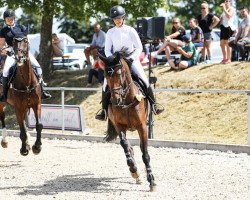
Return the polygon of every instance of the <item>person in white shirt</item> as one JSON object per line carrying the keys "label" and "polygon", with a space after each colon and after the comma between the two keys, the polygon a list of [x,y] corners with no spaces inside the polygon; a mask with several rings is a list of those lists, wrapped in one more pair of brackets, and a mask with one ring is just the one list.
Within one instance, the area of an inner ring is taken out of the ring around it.
{"label": "person in white shirt", "polygon": [[97,58],[98,51],[99,51],[103,50],[105,43],[106,34],[105,32],[101,30],[101,28],[100,24],[96,23],[94,26],[94,33],[90,47],[87,47],[84,51],[89,67],[92,68],[92,64],[90,60],[90,56],[92,56],[95,61]]}
{"label": "person in white shirt", "polygon": [[228,44],[228,41],[229,39],[233,34],[236,29],[236,27],[234,24],[235,13],[232,6],[231,5],[230,0],[225,0],[223,4],[222,2],[220,5],[222,7],[223,11],[223,12],[220,19],[221,19],[220,30],[221,30],[220,39],[220,44],[223,56],[223,61],[222,59],[221,64],[226,64],[231,62],[231,48]]}
{"label": "person in white shirt", "polygon": [[[106,57],[111,56],[115,52],[120,51],[126,49],[127,53],[132,54],[126,58],[131,64],[131,71],[135,74],[137,74],[139,78],[141,78],[147,87],[147,97],[149,100],[153,110],[155,114],[159,114],[164,111],[163,107],[156,103],[155,100],[152,88],[151,88],[147,77],[140,62],[139,57],[142,52],[143,47],[140,39],[138,34],[134,28],[130,26],[124,24],[125,13],[125,9],[120,6],[113,6],[110,11],[110,16],[113,21],[115,25],[113,28],[109,29],[106,35],[105,48],[105,53]],[[102,108],[101,112],[97,112],[96,119],[102,120],[106,120],[107,116],[107,111],[110,95],[105,92],[107,84],[106,78],[104,79],[102,101]]]}

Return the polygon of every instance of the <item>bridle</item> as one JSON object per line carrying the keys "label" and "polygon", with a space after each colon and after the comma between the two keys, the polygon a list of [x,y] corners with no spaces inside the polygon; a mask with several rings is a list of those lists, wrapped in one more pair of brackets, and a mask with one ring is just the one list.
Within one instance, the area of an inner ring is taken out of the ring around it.
{"label": "bridle", "polygon": [[[29,49],[29,44],[28,39],[27,37],[17,38],[19,37],[14,37],[13,40],[13,47],[15,60],[17,61],[18,66],[20,66],[29,59],[28,55]],[[25,50],[22,46],[24,42],[26,44],[23,46],[27,47]],[[20,54],[21,52],[21,56]]]}
{"label": "bridle", "polygon": [[121,61],[120,60],[117,64],[105,68],[107,74],[111,77],[115,75],[119,75],[120,86],[118,87],[110,88],[110,93],[113,94],[111,93],[118,95],[118,99],[117,97],[115,102],[115,99],[111,99],[113,105],[120,108],[125,109],[130,107],[134,105],[135,101],[130,102],[132,103],[126,104],[125,101],[127,96],[133,82],[134,81],[128,82],[128,78],[126,72],[126,71]]}
{"label": "bridle", "polygon": [[[21,67],[20,70],[21,76],[23,80],[25,80],[23,72],[23,70],[22,66],[25,65],[25,62],[29,61],[29,53],[28,55],[29,49],[29,45],[28,38],[26,37],[14,37],[13,40],[13,46],[14,56],[17,63],[17,66]],[[24,86],[27,88],[23,90],[14,88],[14,86],[12,86],[13,90],[18,91],[16,92],[26,93],[30,94],[33,90],[35,90],[39,83],[38,83],[35,85],[30,84],[32,85]]]}

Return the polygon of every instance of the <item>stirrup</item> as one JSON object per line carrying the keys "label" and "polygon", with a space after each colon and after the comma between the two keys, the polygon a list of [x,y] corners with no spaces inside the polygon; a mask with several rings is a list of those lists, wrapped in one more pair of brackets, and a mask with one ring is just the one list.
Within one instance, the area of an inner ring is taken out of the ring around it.
{"label": "stirrup", "polygon": [[104,109],[100,109],[97,113],[95,117],[95,119],[103,121],[106,121],[107,119],[107,111]]}
{"label": "stirrup", "polygon": [[155,103],[156,104],[152,104],[152,110],[155,115],[157,115],[161,113],[165,110],[163,106],[161,104]]}

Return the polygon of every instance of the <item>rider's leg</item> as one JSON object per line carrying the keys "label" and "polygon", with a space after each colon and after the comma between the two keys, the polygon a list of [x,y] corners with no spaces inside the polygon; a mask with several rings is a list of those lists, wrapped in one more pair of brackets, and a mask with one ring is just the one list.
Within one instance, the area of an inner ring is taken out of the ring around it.
{"label": "rider's leg", "polygon": [[104,121],[107,119],[107,115],[109,103],[111,95],[107,88],[107,83],[105,78],[104,80],[102,94],[102,109],[97,113],[95,118],[99,120]]}
{"label": "rider's leg", "polygon": [[7,101],[8,89],[9,89],[8,80],[9,71],[10,67],[14,65],[16,62],[14,58],[10,56],[7,56],[5,62],[3,69],[3,92],[1,96],[0,95],[0,100],[1,102],[5,102]]}
{"label": "rider's leg", "polygon": [[157,103],[154,96],[153,91],[149,83],[145,73],[139,61],[140,60],[136,61],[138,60],[134,61],[131,67],[132,71],[140,77],[146,85],[147,89],[146,94],[149,101],[152,107],[154,114],[159,114],[164,111],[164,107]]}
{"label": "rider's leg", "polygon": [[32,66],[35,67],[38,77],[40,86],[42,91],[42,99],[46,99],[51,98],[51,96],[48,91],[45,91],[43,87],[46,86],[46,85],[43,80],[42,74],[42,70],[40,65],[33,55],[30,52],[29,56],[31,63]]}

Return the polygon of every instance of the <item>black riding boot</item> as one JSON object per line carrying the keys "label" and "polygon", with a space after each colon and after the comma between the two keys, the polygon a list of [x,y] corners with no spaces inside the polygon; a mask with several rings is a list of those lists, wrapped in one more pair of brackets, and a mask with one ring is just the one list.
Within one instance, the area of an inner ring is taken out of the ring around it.
{"label": "black riding boot", "polygon": [[147,97],[152,107],[152,111],[155,112],[153,113],[157,115],[163,112],[164,111],[164,107],[161,105],[157,103],[156,103],[153,91],[150,85],[147,90]]}
{"label": "black riding boot", "polygon": [[7,77],[3,77],[3,92],[1,97],[0,98],[0,102],[6,102],[7,101],[8,89],[9,89],[8,82],[8,78]]}
{"label": "black riding boot", "polygon": [[108,105],[109,105],[110,97],[111,96],[110,92],[107,91],[107,92],[102,91],[102,109],[98,111],[98,112],[95,117],[97,119],[102,121],[106,121],[107,117]]}
{"label": "black riding boot", "polygon": [[42,94],[42,99],[47,99],[51,98],[51,96],[49,92],[45,90],[44,91],[44,86],[46,86],[46,85],[43,80],[42,76],[38,76],[39,80],[38,79],[41,88]]}

